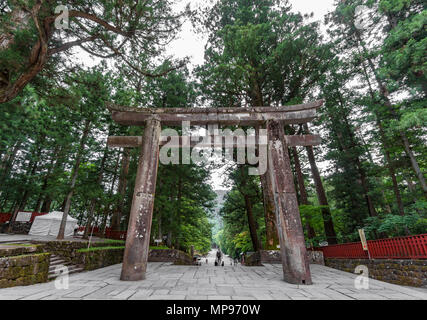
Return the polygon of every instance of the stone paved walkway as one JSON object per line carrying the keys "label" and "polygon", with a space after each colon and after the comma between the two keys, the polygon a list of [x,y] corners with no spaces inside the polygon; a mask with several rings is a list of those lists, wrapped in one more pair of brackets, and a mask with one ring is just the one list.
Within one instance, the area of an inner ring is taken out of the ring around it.
{"label": "stone paved walkway", "polygon": [[214,267],[212,256],[207,265],[204,260],[202,266],[175,266],[169,263],[148,263],[147,280],[136,282],[123,282],[119,280],[121,265],[116,265],[97,270],[69,276],[69,288],[60,290],[55,288],[54,282],[23,287],[0,289],[0,299],[45,300],[51,299],[72,300],[80,299],[89,300],[103,299],[120,300],[170,300],[267,300],[362,300],[417,299],[427,300],[427,290],[404,287],[390,284],[370,279],[370,290],[357,290],[354,286],[355,275],[319,265],[311,265],[314,286],[301,286],[285,283],[282,279],[281,265],[267,265],[259,267],[230,266],[230,260],[225,259],[226,263],[224,267]]}

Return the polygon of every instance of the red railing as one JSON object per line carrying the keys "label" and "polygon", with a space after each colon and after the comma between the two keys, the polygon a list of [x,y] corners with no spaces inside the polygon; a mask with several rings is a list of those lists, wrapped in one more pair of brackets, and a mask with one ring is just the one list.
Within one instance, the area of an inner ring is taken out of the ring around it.
{"label": "red railing", "polygon": [[122,240],[126,240],[127,231],[114,231],[109,228],[106,228],[105,235],[105,237],[109,239]]}
{"label": "red railing", "polygon": [[[11,218],[12,214],[10,213],[0,213],[0,223],[4,223],[9,221]],[[47,214],[47,213],[34,212],[30,212],[32,213],[30,220],[30,222],[33,222],[35,218],[35,217]]]}
{"label": "red railing", "polygon": [[[112,228],[107,227],[105,230],[105,238],[119,240],[126,240],[126,237],[127,231],[114,231],[110,229]],[[99,227],[94,227],[93,230],[93,234],[95,235],[99,235],[100,233],[100,231]],[[83,232],[84,231],[86,227],[84,226],[80,226],[78,229],[79,232]],[[89,229],[89,232],[92,233],[92,229]]]}
{"label": "red railing", "polygon": [[[93,233],[92,232],[95,234],[99,233],[99,228],[97,227],[93,227],[93,232],[92,230],[92,226],[89,230],[89,233]],[[79,226],[78,231],[78,232],[82,232],[85,231],[86,226]]]}
{"label": "red railing", "polygon": [[427,259],[427,234],[415,235],[417,236],[400,237],[387,239],[373,240],[368,241],[369,256],[367,251],[364,251],[360,242],[350,243],[317,248],[315,249],[323,252],[325,258],[352,259],[362,259],[370,257],[373,259]]}
{"label": "red railing", "polygon": [[9,221],[12,215],[9,213],[0,213],[0,224],[7,223],[5,222]]}

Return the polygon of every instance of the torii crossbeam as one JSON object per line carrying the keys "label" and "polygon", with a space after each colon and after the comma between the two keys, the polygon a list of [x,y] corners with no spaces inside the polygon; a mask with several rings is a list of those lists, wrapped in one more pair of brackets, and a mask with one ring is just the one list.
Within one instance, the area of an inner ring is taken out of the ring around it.
{"label": "torii crossbeam", "polygon": [[[180,125],[186,120],[193,125],[209,125],[266,126],[268,135],[267,142],[268,174],[272,184],[284,277],[285,281],[295,284],[312,284],[305,242],[289,155],[287,147],[315,145],[320,144],[320,137],[315,135],[299,136],[285,136],[284,131],[284,124],[302,124],[312,121],[316,116],[316,111],[323,103],[323,99],[312,103],[291,106],[273,107],[239,108],[195,108],[137,109],[109,104],[108,107],[112,113],[113,120],[122,125],[137,126],[145,126],[143,137],[109,137],[108,142],[109,147],[137,147],[142,146],[138,167],[130,215],[121,278],[125,281],[135,281],[145,279],[148,257],[155,191],[159,158],[159,147],[165,143],[161,138],[161,125],[175,126]],[[180,136],[179,144],[176,148],[182,146],[182,140]],[[202,147],[211,147],[210,143]]]}

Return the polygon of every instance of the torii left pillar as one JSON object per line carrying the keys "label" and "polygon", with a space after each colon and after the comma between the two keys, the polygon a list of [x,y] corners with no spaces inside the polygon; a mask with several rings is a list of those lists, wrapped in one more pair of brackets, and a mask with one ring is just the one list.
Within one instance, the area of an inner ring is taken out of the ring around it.
{"label": "torii left pillar", "polygon": [[130,215],[128,227],[126,244],[121,275],[121,280],[128,281],[136,281],[145,279],[148,259],[151,229],[158,167],[159,159],[159,145],[161,130],[161,123],[159,119],[155,118],[150,118],[146,123],[143,138],[143,144],[139,161]]}
{"label": "torii left pillar", "polygon": [[274,196],[277,225],[279,237],[284,279],[287,283],[298,284],[311,285],[312,281],[305,244],[304,236],[293,177],[288,150],[288,145],[285,138],[283,125],[280,121],[270,120],[267,122],[268,134],[268,174],[270,175]]}

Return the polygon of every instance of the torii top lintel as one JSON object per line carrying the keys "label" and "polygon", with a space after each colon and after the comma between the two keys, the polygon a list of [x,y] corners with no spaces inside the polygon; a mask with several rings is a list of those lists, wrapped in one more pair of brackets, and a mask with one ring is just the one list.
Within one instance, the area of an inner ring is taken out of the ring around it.
{"label": "torii top lintel", "polygon": [[153,117],[157,117],[163,125],[176,126],[181,125],[183,121],[188,121],[193,125],[219,124],[230,125],[251,126],[264,123],[269,120],[275,120],[283,122],[285,124],[300,124],[310,122],[316,118],[316,110],[323,105],[324,100],[319,100],[314,102],[298,105],[274,107],[246,107],[224,108],[134,108],[115,105],[110,103],[106,105],[112,113],[112,117],[114,121],[122,125],[137,126],[145,125],[146,121]]}

